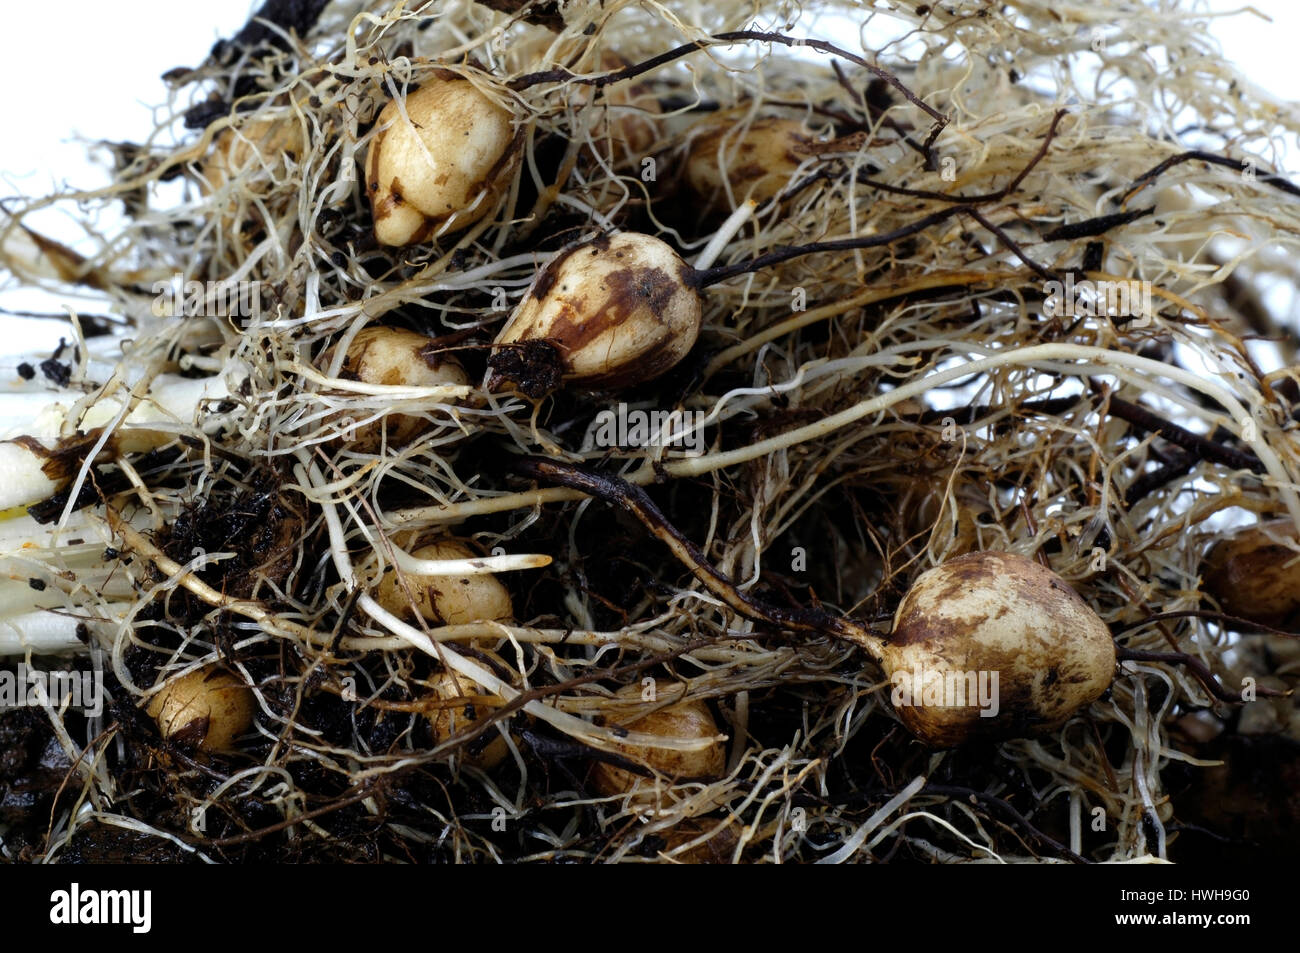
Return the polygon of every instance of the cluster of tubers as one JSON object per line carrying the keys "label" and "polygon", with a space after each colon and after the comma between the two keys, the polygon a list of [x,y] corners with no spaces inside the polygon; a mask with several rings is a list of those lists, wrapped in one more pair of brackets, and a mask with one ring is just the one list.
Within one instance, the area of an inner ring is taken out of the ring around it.
{"label": "cluster of tubers", "polygon": [[[1061,578],[1035,561],[1010,553],[986,551],[961,556],[919,575],[898,607],[892,633],[880,645],[879,662],[891,682],[906,689],[894,698],[898,718],[916,738],[933,747],[948,747],[979,740],[995,740],[1054,730],[1109,689],[1117,655],[1107,626]],[[207,667],[166,684],[147,709],[166,738],[208,751],[228,752],[251,724],[255,708],[252,693],[236,676]],[[662,777],[676,780],[717,778],[725,764],[725,746],[710,708],[698,699],[680,699],[684,686],[658,681],[655,698],[666,704],[618,727],[692,745],[688,751],[629,743],[618,746],[616,753]],[[492,574],[454,575],[388,574],[379,581],[375,598],[388,610],[445,625],[512,618],[509,590]],[[428,719],[438,744],[475,725],[484,711],[506,703],[498,696],[478,696],[482,688],[448,671],[435,676]],[[636,792],[638,799],[654,798],[654,782],[625,767],[601,761],[593,769],[592,784],[607,797]],[[466,559],[477,555],[466,542],[450,539],[423,546],[412,554],[421,559]],[[503,737],[496,737],[466,760],[484,769],[499,765],[508,751]],[[622,688],[615,696],[635,703],[641,697],[640,685]]]}
{"label": "cluster of tubers", "polygon": [[[873,652],[888,678],[909,691],[894,694],[899,719],[920,741],[938,747],[1055,729],[1108,690],[1117,655],[1107,627],[1064,581],[1035,561],[1008,553],[972,551],[919,575],[898,608],[892,631]],[[541,268],[492,344],[499,350],[544,341],[558,352],[564,383],[584,389],[617,390],[644,384],[676,366],[695,346],[703,322],[702,277],[662,238],[621,231],[568,246]],[[496,211],[520,166],[519,119],[486,82],[438,69],[381,110],[366,159],[365,176],[377,242],[400,247],[464,229]],[[721,114],[701,120],[689,136],[682,181],[706,208],[776,199],[819,146],[813,131],[798,120]],[[441,625],[513,618],[509,590],[492,574],[435,575],[389,572],[374,587],[377,602],[392,613]],[[194,674],[169,685],[149,708],[166,735],[201,734],[201,747],[225,751],[251,721],[251,696],[226,673]],[[339,372],[367,384],[412,386],[469,385],[465,369],[416,332],[373,326],[354,334]],[[1282,622],[1300,609],[1300,599],[1278,581],[1279,544],[1262,530],[1216,548],[1207,561],[1226,611]],[[697,699],[672,702],[622,728],[700,744],[691,750],[626,745],[619,754],[662,777],[715,778],[726,758],[710,709]],[[630,155],[653,144],[658,106],[634,88],[614,88],[605,95],[610,112],[600,132]],[[448,705],[481,689],[445,672],[432,690],[436,708],[428,715],[436,739],[444,740],[478,719],[477,710],[491,704]],[[248,141],[292,148],[280,127],[253,125],[238,140],[225,135],[207,169],[211,187],[255,157]],[[424,415],[393,414],[351,429],[350,443],[364,452],[411,442],[432,425]],[[618,765],[600,761],[593,770],[593,785],[607,796],[640,790],[647,780]],[[418,560],[469,559],[477,553],[465,542],[447,538],[416,550]],[[504,738],[497,738],[470,760],[488,768],[504,758]],[[1251,583],[1269,590],[1259,597],[1242,596]],[[510,378],[494,372],[489,386],[498,387]],[[333,350],[319,359],[326,368],[336,363]]]}
{"label": "cluster of tubers", "polygon": [[[420,617],[433,625],[459,625],[482,621],[504,621],[512,619],[514,612],[509,590],[494,574],[482,573],[468,575],[403,572],[395,570],[382,575],[375,590],[376,602],[399,617]],[[482,695],[483,687],[449,670],[433,676],[427,716],[435,744],[440,744],[459,734],[474,729],[487,710],[505,705],[505,699],[495,695]],[[446,538],[415,548],[411,556],[424,560],[449,560],[472,559],[482,555],[465,540]],[[486,770],[494,767],[506,758],[509,749],[504,737],[492,727],[492,734],[481,749],[475,746],[461,755],[465,762]],[[488,652],[502,670],[509,670],[493,653]]]}
{"label": "cluster of tubers", "polygon": [[[939,748],[977,739],[1005,738],[1054,728],[1107,691],[1117,658],[1108,628],[1062,579],[1032,560],[1006,553],[974,551],[921,574],[898,608],[892,634],[878,645],[877,660],[891,680],[911,679],[909,702],[895,706],[904,725],[921,741]],[[558,352],[564,383],[584,389],[617,390],[646,383],[677,365],[696,344],[703,317],[700,275],[663,239],[623,231],[568,246],[541,268],[493,343],[499,349],[544,341]],[[518,167],[517,118],[473,81],[442,69],[382,110],[365,165],[377,241],[401,246],[467,227],[495,210]],[[763,116],[738,126],[738,116],[718,115],[702,120],[689,138],[683,180],[707,208],[775,199],[820,146],[811,130],[797,120]],[[422,578],[391,573],[379,581],[376,599],[391,611],[441,624],[511,617],[510,596],[494,577]],[[370,327],[355,336],[344,363],[345,370],[365,382],[405,384],[466,383],[464,371],[453,359],[430,356],[427,339],[415,333]],[[722,769],[721,743],[687,751],[629,746],[623,754],[662,776],[711,777]],[[718,729],[706,705],[691,699],[657,710],[626,728],[678,739],[711,739]],[[601,762],[592,775],[597,790],[610,795],[635,789],[643,779],[623,768]],[[607,131],[629,149],[648,147],[652,131],[635,113]],[[960,704],[932,704],[960,682],[990,679],[997,698],[959,697]],[[387,440],[403,443],[420,434],[427,421],[401,416],[387,420]],[[446,540],[415,553],[422,559],[464,558],[472,552],[461,543]],[[354,440],[364,448],[376,448],[382,435],[375,425],[359,429]],[[510,378],[495,371],[488,386],[498,387]],[[633,94],[623,91],[611,104],[628,105]],[[644,118],[658,111],[640,102]]]}
{"label": "cluster of tubers", "polygon": [[[702,307],[696,274],[673,248],[659,238],[639,233],[617,233],[569,246],[542,268],[495,341],[498,347],[544,340],[559,349],[565,383],[591,389],[620,390],[654,379],[678,364],[694,346],[700,330]],[[442,71],[399,99],[392,99],[380,114],[365,166],[376,239],[383,245],[402,246],[467,227],[494,210],[518,168],[514,117],[468,79]],[[704,120],[686,158],[684,182],[708,206],[729,190],[736,200],[764,201],[779,193],[811,151],[812,134],[800,121],[762,117],[749,124],[741,136],[732,135],[732,116],[717,116]],[[653,144],[657,105],[626,83],[607,92],[608,106],[625,109],[606,121],[600,131],[628,155]],[[725,183],[723,160],[732,177]]]}
{"label": "cluster of tubers", "polygon": [[[1258,839],[1208,802],[1257,768],[1300,723],[1292,698],[1300,659],[1300,467],[1290,435],[1300,400],[1300,360],[1246,286],[1278,234],[1300,235],[1296,183],[1266,161],[1269,142],[1215,131],[1220,73],[1182,69],[1172,97],[1139,53],[1199,49],[1201,22],[1163,10],[1108,39],[1128,111],[1060,65],[1078,46],[1077,24],[1043,4],[962,12],[897,3],[851,36],[799,3],[772,19],[747,8],[484,0],[463,4],[267,4],[243,31],[165,77],[170,93],[148,140],[109,143],[111,186],[7,203],[2,259],[22,285],[80,288],[103,309],[68,312],[76,338],[20,364],[4,459],[32,477],[10,494],[7,654],[111,648],[117,682],[135,701],[109,733],[56,710],[52,726],[100,806],[117,804],[128,835],[219,858],[541,862],[760,861],[1158,860],[1176,835],[1201,854]],[[116,819],[55,791],[47,824],[18,832],[26,853],[84,857]],[[85,254],[32,232],[30,219],[55,200],[78,204]],[[1208,239],[1227,214],[1247,250],[1225,265]],[[94,229],[94,213],[120,202],[127,216],[113,237]],[[50,735],[24,716],[17,737],[34,756]],[[1248,95],[1236,118],[1270,112],[1268,100]],[[1281,342],[1261,357],[1242,348],[1253,337]],[[1223,784],[1204,765],[1234,755]],[[190,805],[221,819],[209,837]],[[50,398],[37,427],[21,412]]]}

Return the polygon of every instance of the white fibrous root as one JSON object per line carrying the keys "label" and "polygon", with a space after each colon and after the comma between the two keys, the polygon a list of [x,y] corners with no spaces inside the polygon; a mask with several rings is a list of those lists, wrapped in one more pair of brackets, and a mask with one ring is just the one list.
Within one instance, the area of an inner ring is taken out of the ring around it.
{"label": "white fibrous root", "polygon": [[254,166],[263,166],[269,170],[283,169],[286,161],[292,161],[303,153],[305,143],[300,129],[290,116],[275,118],[259,117],[245,124],[225,130],[219,134],[211,154],[204,158],[201,167],[204,179],[213,191],[220,189],[229,180],[247,172]]}
{"label": "white fibrous root", "polygon": [[[615,166],[632,168],[639,174],[641,160],[650,154],[661,133],[660,129],[662,110],[658,96],[651,84],[628,80],[604,88],[595,100],[598,111],[590,135],[599,148],[593,151],[598,156],[604,156],[607,145]],[[608,73],[632,66],[626,59],[606,50],[600,57],[600,69]],[[582,88],[575,97],[575,107],[580,110],[590,109],[593,98],[590,89]]]}

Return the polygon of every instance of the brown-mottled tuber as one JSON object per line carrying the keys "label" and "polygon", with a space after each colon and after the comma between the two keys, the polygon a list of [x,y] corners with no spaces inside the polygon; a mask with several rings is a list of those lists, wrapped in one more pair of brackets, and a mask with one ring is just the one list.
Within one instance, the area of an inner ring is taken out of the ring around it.
{"label": "brown-mottled tuber", "polygon": [[573,246],[560,253],[540,271],[496,341],[497,346],[545,340],[559,350],[565,380],[588,388],[621,389],[653,379],[677,364],[696,342],[702,319],[702,300],[692,281],[693,270],[665,241],[644,234],[625,232]]}
{"label": "brown-mottled tuber", "polygon": [[881,663],[892,684],[895,707],[902,723],[924,743],[945,748],[972,740],[997,740],[1055,728],[1103,694],[1112,682],[1116,660],[1115,647],[1107,626],[1064,580],[1035,561],[1011,553],[986,551],[962,555],[918,576],[897,610],[892,634],[881,648]]}

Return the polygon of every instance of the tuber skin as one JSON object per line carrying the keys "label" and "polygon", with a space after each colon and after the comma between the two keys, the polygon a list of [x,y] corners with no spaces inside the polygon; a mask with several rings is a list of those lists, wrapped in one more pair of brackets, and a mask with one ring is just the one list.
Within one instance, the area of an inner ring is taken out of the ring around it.
{"label": "tuber skin", "polygon": [[[914,688],[918,680],[928,691],[947,678],[985,672],[988,685],[996,672],[996,698],[983,708],[968,694],[963,705],[925,703],[910,691],[907,704],[896,704],[897,715],[910,732],[929,746],[941,748],[976,740],[1000,740],[1054,729],[1107,691],[1114,674],[1117,653],[1107,626],[1064,580],[1035,561],[1012,553],[985,551],[960,556],[918,576],[897,609],[892,633],[881,649],[881,663],[892,684]],[[943,700],[947,704],[960,699],[949,693]],[[981,711],[996,711],[991,717],[982,717]]]}
{"label": "tuber skin", "polygon": [[[430,339],[421,334],[403,329],[371,326],[356,333],[347,350],[341,372],[367,384],[413,386],[466,385],[470,380],[459,362],[444,354],[429,352]],[[386,427],[388,444],[396,446],[408,444],[431,427],[430,421],[422,417],[404,414],[390,414],[385,418],[354,428],[349,443],[360,452],[376,453],[383,447]],[[321,366],[328,367],[335,353],[331,348],[320,357]]]}
{"label": "tuber skin", "polygon": [[[469,679],[449,671],[445,671],[433,677],[432,688],[435,704],[426,714],[435,745],[442,744],[456,735],[474,730],[490,710],[504,706],[507,701],[495,695],[469,700],[473,696],[483,696],[484,689]],[[480,740],[486,742],[479,751],[473,741],[459,749],[460,756],[465,763],[484,770],[490,770],[500,764],[509,754],[509,746],[506,740],[494,726],[485,728],[486,737]],[[493,653],[484,652],[488,655],[500,661]],[[463,699],[463,703],[445,704]]]}
{"label": "tuber skin", "polygon": [[282,171],[286,160],[297,161],[307,146],[300,126],[293,118],[255,118],[239,127],[226,129],[217,136],[212,151],[201,163],[201,187],[205,195],[220,190],[231,179],[244,174],[261,170]]}
{"label": "tuber skin", "polygon": [[625,232],[575,245],[563,251],[538,273],[523,299],[495,341],[498,346],[546,340],[559,351],[565,381],[594,389],[623,389],[655,378],[677,364],[694,346],[702,321],[702,300],[692,281],[693,270],[665,241],[644,234]]}
{"label": "tuber skin", "polygon": [[[699,699],[686,699],[656,710],[620,726],[631,732],[659,735],[674,739],[713,739],[707,747],[691,751],[683,751],[629,744],[616,745],[616,753],[670,779],[709,779],[718,777],[725,768],[725,744],[718,737],[718,726],[707,705]],[[656,780],[643,777],[627,769],[599,761],[592,770],[592,785],[604,796],[620,796],[635,792],[637,801],[654,801]],[[684,685],[659,680],[656,684],[656,697],[662,700],[684,695]],[[642,690],[639,685],[629,685],[616,692],[616,697],[636,701],[640,699]]]}
{"label": "tuber skin", "polygon": [[[455,575],[425,575],[413,573],[402,574],[410,594],[403,587],[395,568],[381,577],[374,597],[381,606],[399,617],[408,618],[417,613],[426,620],[435,624],[456,625],[482,621],[507,620],[513,617],[512,601],[508,589],[493,574]],[[482,555],[463,540],[445,539],[416,549],[410,554],[416,558],[429,560],[474,559]]]}
{"label": "tuber skin", "polygon": [[1201,568],[1204,589],[1217,600],[1223,611],[1232,616],[1270,627],[1293,629],[1300,620],[1300,550],[1295,549],[1296,531],[1289,519],[1267,521],[1239,531],[1215,543],[1206,555]]}
{"label": "tuber skin", "polygon": [[[700,122],[701,133],[692,140],[686,162],[686,180],[692,192],[707,203],[719,204],[729,187],[735,204],[750,200],[761,203],[778,195],[804,160],[815,153],[810,147],[814,140],[813,133],[802,123],[794,120],[771,117],[757,119],[738,135],[731,116],[714,116]],[[719,149],[725,161],[726,177],[719,165]]]}
{"label": "tuber skin", "polygon": [[445,70],[406,95],[404,118],[396,100],[389,102],[378,116],[376,136],[366,158],[366,188],[370,199],[376,240],[383,245],[402,246],[425,241],[434,235],[461,229],[491,213],[510,182],[519,159],[514,147],[514,116],[465,79]]}
{"label": "tuber skin", "polygon": [[236,676],[212,665],[189,673],[168,683],[149,702],[147,712],[155,720],[162,735],[166,740],[206,752],[228,753],[235,750],[235,740],[251,728],[257,704],[251,690]]}

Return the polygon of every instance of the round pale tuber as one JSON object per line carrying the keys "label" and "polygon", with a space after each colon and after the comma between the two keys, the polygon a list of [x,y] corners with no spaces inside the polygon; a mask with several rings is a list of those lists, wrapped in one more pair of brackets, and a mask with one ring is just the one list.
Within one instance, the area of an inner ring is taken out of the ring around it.
{"label": "round pale tuber", "polygon": [[[341,369],[342,374],[368,384],[426,387],[441,385],[467,385],[469,379],[462,367],[454,358],[430,349],[430,339],[413,331],[387,327],[367,327],[358,332],[347,349]],[[351,431],[348,442],[361,452],[377,452],[382,446],[386,427],[388,444],[398,446],[408,443],[430,428],[431,422],[423,417],[404,414],[390,414],[385,418],[357,427]],[[320,365],[328,367],[335,353],[332,348],[321,356]]]}
{"label": "round pale tuber", "polygon": [[[409,617],[416,613],[435,624],[456,625],[479,621],[506,620],[513,617],[511,597],[505,586],[493,574],[451,575],[426,575],[414,573],[401,573],[396,569],[381,576],[375,597],[381,606],[400,617]],[[416,549],[412,554],[415,558],[428,560],[481,558],[481,554],[463,540],[445,539]]]}
{"label": "round pale tuber", "polygon": [[256,702],[251,690],[235,675],[213,665],[189,673],[168,683],[150,700],[147,711],[155,720],[163,737],[171,742],[209,752],[228,752],[234,750],[234,741],[250,729],[256,709]]}
{"label": "round pale tuber", "polygon": [[881,662],[893,688],[892,700],[903,724],[922,741],[934,747],[948,747],[972,740],[1016,737],[1056,727],[1103,694],[1112,682],[1116,660],[1115,646],[1105,623],[1059,576],[1032,560],[1006,552],[967,553],[918,576],[897,610],[892,634],[881,648]]}
{"label": "round pale tuber", "polygon": [[366,186],[371,202],[376,240],[384,245],[399,246],[423,241],[438,231],[450,231],[466,227],[491,212],[505,190],[518,159],[513,148],[513,115],[467,80],[447,73],[444,78],[431,78],[403,99],[388,102],[376,121],[379,130],[367,153]]}
{"label": "round pale tuber", "polygon": [[[701,700],[689,699],[668,705],[621,725],[626,731],[654,735],[675,740],[709,740],[710,744],[695,750],[686,751],[632,744],[616,745],[616,753],[669,779],[711,779],[721,774],[725,767],[725,744],[718,737],[718,726],[707,705]],[[637,790],[640,796],[652,798],[656,780],[641,776],[627,769],[599,761],[592,771],[592,784],[604,796],[618,796]],[[684,685],[659,681],[655,687],[658,700],[678,698],[684,694]],[[615,696],[633,701],[640,698],[642,690],[638,684],[619,689]]]}

